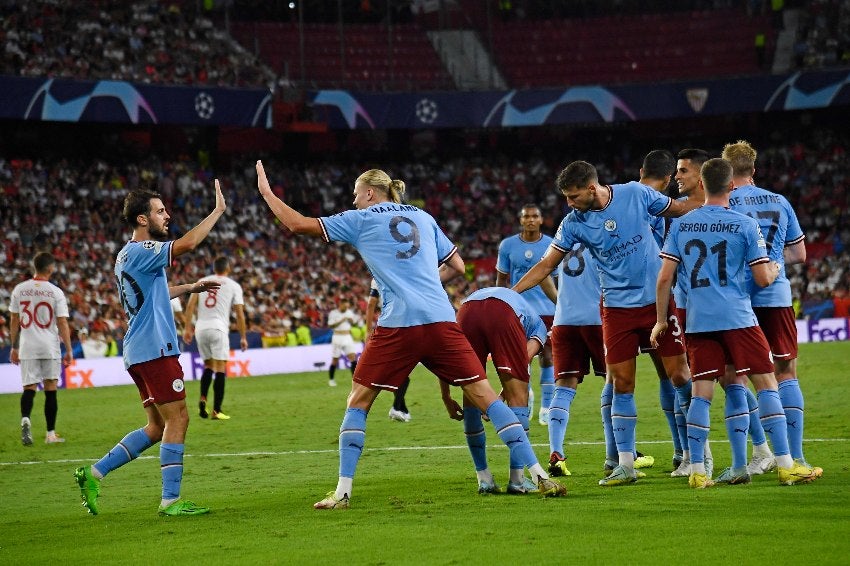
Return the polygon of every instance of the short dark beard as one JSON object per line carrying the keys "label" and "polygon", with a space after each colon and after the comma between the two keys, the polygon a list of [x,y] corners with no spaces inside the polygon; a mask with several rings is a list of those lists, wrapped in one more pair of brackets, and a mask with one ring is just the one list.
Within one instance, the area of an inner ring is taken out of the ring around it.
{"label": "short dark beard", "polygon": [[167,231],[161,231],[157,229],[152,226],[149,226],[149,236],[153,239],[159,241],[168,241],[168,235]]}

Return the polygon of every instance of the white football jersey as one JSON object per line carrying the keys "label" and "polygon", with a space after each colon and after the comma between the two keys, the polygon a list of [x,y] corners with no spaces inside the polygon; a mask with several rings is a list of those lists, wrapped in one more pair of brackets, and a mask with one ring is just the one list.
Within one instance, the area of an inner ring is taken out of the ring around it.
{"label": "white football jersey", "polygon": [[[353,327],[349,320],[356,320],[357,318],[353,311],[350,308],[343,312],[338,309],[333,309],[328,315],[328,324],[333,327],[334,332],[342,332],[349,331]],[[340,323],[338,326],[332,326],[338,323]]]}
{"label": "white football jersey", "polygon": [[62,290],[47,280],[31,279],[17,285],[13,290],[9,310],[20,316],[20,336],[19,355],[20,359],[59,359],[61,355],[58,328],[56,322],[57,317],[68,317],[69,313],[66,298]]}
{"label": "white football jersey", "polygon": [[220,289],[207,291],[200,293],[198,298],[197,321],[195,328],[196,333],[203,329],[216,329],[225,333],[229,333],[231,306],[244,304],[242,287],[228,276],[211,275],[203,279],[221,282]]}

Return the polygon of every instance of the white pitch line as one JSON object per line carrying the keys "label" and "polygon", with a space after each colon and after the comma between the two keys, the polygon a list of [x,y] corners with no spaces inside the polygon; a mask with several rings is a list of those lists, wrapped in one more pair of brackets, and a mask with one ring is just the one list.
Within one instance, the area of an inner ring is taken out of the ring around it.
{"label": "white pitch line", "polygon": [[[198,457],[215,458],[232,458],[241,457],[301,455],[337,453],[337,449],[317,450],[263,451],[228,453],[186,454],[186,458]],[[465,450],[469,448],[465,445],[450,445],[448,446],[406,446],[374,448],[366,448],[365,451],[380,451]],[[38,461],[18,461],[0,462],[0,466],[19,466],[45,464],[56,464],[83,463],[97,461],[97,458],[75,458]],[[803,440],[808,443],[839,442],[850,442],[848,438],[818,438]],[[606,444],[599,441],[577,441],[565,443],[568,445],[579,446],[596,446]],[[639,445],[658,444],[671,444],[670,440],[658,440],[654,441],[641,441]],[[139,456],[138,460],[159,459],[158,455]],[[488,449],[507,448],[502,444],[487,445]],[[548,444],[531,444],[535,447],[548,447]]]}

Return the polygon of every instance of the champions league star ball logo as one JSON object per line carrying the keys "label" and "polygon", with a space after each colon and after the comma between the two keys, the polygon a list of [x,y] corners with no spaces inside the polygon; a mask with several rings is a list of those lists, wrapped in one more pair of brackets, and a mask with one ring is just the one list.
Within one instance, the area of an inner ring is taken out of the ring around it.
{"label": "champions league star ball logo", "polygon": [[49,78],[37,88],[28,103],[22,118],[72,122],[86,121],[94,118],[107,121],[129,121],[134,124],[158,122],[156,115],[144,97],[132,84],[121,81],[99,81],[95,83],[77,83],[73,81],[57,81]]}
{"label": "champions league star ball logo", "polygon": [[194,104],[195,110],[199,117],[206,120],[210,119],[214,113],[215,109],[214,99],[208,94],[202,92],[195,96]]}
{"label": "champions league star ball logo", "polygon": [[436,102],[426,98],[422,98],[416,105],[415,112],[418,119],[425,124],[431,124],[438,118],[438,108]]}

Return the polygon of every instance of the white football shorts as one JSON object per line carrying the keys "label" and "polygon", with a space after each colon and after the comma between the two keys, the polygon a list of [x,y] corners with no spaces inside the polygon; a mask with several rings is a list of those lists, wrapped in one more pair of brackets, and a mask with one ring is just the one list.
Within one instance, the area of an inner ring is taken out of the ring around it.
{"label": "white football shorts", "polygon": [[40,383],[44,380],[58,380],[61,375],[61,359],[56,358],[54,359],[28,359],[20,361],[22,384],[26,386]]}
{"label": "white football shorts", "polygon": [[198,331],[196,335],[196,339],[200,355],[203,360],[228,360],[230,351],[228,334],[222,332],[216,329],[209,328]]}
{"label": "white football shorts", "polygon": [[353,337],[349,334],[334,334],[332,338],[332,358],[338,358],[345,354],[347,356],[356,354],[356,349]]}

